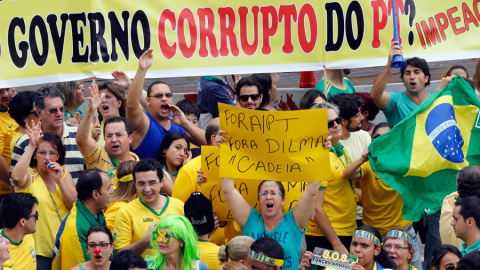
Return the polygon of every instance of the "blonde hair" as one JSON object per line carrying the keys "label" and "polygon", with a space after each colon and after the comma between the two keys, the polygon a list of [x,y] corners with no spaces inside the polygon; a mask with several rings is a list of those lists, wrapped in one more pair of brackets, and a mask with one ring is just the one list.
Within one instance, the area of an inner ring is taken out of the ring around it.
{"label": "blonde hair", "polygon": [[[118,181],[117,187],[113,193],[110,198],[111,203],[119,201],[124,201],[133,195],[136,191],[135,181],[134,180],[127,182],[122,182]],[[133,169],[137,162],[138,161],[124,161],[119,164],[116,168],[117,172],[117,180],[121,178],[126,175],[133,173]]]}
{"label": "blonde hair", "polygon": [[230,241],[227,246],[223,245],[220,248],[218,252],[218,258],[221,264],[224,264],[230,260],[237,262],[241,260],[245,260],[248,256],[248,254],[251,245],[254,241],[254,239],[250,237],[246,236],[237,236]]}
{"label": "blonde hair", "polygon": [[249,270],[251,269],[247,266],[239,262],[233,261],[229,261],[222,265],[221,270]]}

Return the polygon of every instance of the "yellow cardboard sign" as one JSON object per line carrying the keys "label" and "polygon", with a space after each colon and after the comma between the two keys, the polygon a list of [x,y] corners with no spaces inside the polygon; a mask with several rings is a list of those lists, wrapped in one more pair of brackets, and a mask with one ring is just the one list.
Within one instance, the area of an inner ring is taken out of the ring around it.
{"label": "yellow cardboard sign", "polygon": [[290,111],[269,111],[251,110],[219,103],[220,129],[226,131],[225,137],[229,139],[227,143],[222,143],[220,149],[220,176],[243,179],[270,180],[289,182],[299,182],[322,181],[328,179],[330,168],[330,162],[328,150],[323,148],[323,143],[328,134],[326,109],[321,109]]}
{"label": "yellow cardboard sign", "polygon": [[[201,165],[202,173],[207,177],[207,182],[203,183],[201,187],[201,193],[211,200],[213,205],[213,209],[217,210],[217,217],[221,220],[233,220],[233,217],[226,202],[221,186],[219,174],[220,168],[220,148],[216,146],[202,146],[202,161]],[[260,182],[255,180],[241,179],[235,179],[235,187],[250,205],[258,211],[261,212],[260,206],[258,204],[258,187]],[[287,212],[294,207],[296,203],[305,190],[307,185],[305,182],[283,182],[285,190],[285,201],[283,207],[283,213]]]}
{"label": "yellow cardboard sign", "polygon": [[[37,0],[0,1],[0,88],[87,78],[94,76],[111,79],[112,70],[124,70],[132,78],[138,66],[137,60],[146,49],[154,48],[153,65],[147,74],[149,78],[252,73],[257,72],[279,72],[321,70],[324,65],[330,68],[354,68],[383,65],[387,63],[388,51],[393,34],[392,0],[341,0],[335,1],[263,0],[225,1],[212,0],[198,1],[193,0],[173,1],[125,1],[103,0],[88,1],[43,0],[40,5]],[[480,21],[480,4],[478,0],[456,1],[412,0],[395,0],[398,17],[399,36],[403,46],[403,54],[407,57],[418,56],[431,61],[451,60],[480,57],[480,45],[477,41]]]}

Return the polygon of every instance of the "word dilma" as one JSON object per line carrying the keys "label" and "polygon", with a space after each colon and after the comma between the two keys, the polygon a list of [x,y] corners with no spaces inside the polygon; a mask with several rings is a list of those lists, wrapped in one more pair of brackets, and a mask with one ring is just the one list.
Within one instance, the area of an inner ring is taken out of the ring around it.
{"label": "word dilma", "polygon": [[260,161],[251,161],[248,156],[241,156],[238,160],[236,154],[229,160],[229,164],[235,165],[235,162],[237,162],[237,168],[238,172],[243,173],[250,171],[262,171],[267,172],[284,173],[301,172],[301,168],[299,163],[276,163]]}

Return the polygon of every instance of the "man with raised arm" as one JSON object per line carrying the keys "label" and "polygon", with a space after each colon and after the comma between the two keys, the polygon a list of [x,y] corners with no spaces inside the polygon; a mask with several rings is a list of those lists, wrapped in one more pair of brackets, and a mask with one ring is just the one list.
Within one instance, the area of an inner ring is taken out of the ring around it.
{"label": "man with raised arm", "polygon": [[84,115],[83,120],[79,124],[76,139],[78,147],[84,158],[88,169],[96,168],[108,174],[111,183],[115,184],[115,176],[112,172],[120,162],[130,160],[139,160],[136,154],[129,151],[131,143],[133,139],[132,128],[129,121],[125,118],[120,116],[115,116],[110,118],[105,121],[103,133],[105,141],[105,148],[103,147],[92,138],[89,135],[90,126],[96,110],[102,104],[105,94],[99,95],[98,87],[95,83],[90,86],[90,100],[89,105]]}
{"label": "man with raised arm", "polygon": [[146,101],[150,108],[150,112],[145,113],[140,103],[145,78],[147,71],[151,66],[153,62],[153,49],[149,49],[139,58],[139,67],[130,87],[127,102],[126,115],[132,126],[134,137],[131,146],[133,150],[141,159],[146,158],[157,158],[160,145],[164,137],[170,132],[177,131],[186,134],[187,138],[198,145],[202,145],[206,144],[205,137],[205,132],[188,120],[180,109],[173,105],[173,95],[168,85],[162,81],[153,82],[148,88]]}
{"label": "man with raised arm", "polygon": [[406,59],[407,65],[400,69],[400,75],[406,88],[406,92],[392,92],[388,93],[384,91],[389,81],[393,67],[391,65],[394,56],[398,55],[402,55],[402,49],[397,42],[393,42],[389,52],[388,63],[376,79],[373,86],[370,94],[376,106],[384,112],[387,120],[390,124],[395,125],[402,120],[408,115],[426,99],[428,95],[425,91],[425,87],[430,84],[430,71],[427,62],[423,59],[416,57]]}

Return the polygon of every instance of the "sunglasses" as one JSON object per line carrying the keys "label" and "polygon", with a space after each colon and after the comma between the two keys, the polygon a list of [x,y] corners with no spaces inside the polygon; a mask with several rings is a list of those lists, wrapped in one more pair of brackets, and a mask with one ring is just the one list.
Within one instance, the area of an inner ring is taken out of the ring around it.
{"label": "sunglasses", "polygon": [[334,125],[334,123],[338,123],[336,124],[339,125],[341,124],[341,118],[339,117],[336,118],[328,121],[328,128],[332,128]]}
{"label": "sunglasses", "polygon": [[34,213],[36,214],[29,215],[25,218],[27,219],[31,219],[29,218],[34,217],[37,221],[39,218],[39,212]]}
{"label": "sunglasses", "polygon": [[66,107],[64,106],[60,107],[55,107],[45,110],[50,114],[56,114],[57,112],[57,111],[61,113],[63,113]]}
{"label": "sunglasses", "polygon": [[240,101],[245,102],[246,102],[250,99],[248,98],[251,98],[253,102],[254,101],[260,100],[259,99],[261,95],[259,94],[253,94],[251,95],[240,95],[239,97]]}
{"label": "sunglasses", "polygon": [[162,241],[162,243],[170,243],[171,238],[174,237],[175,239],[175,236],[171,234],[170,234],[166,229],[164,233],[161,232],[160,229],[160,227],[157,232],[158,234],[158,239],[157,237],[158,242]]}
{"label": "sunglasses", "polygon": [[171,93],[158,93],[152,96],[149,97],[159,98],[158,99],[165,97],[164,96],[168,98],[170,98],[174,95]]}

